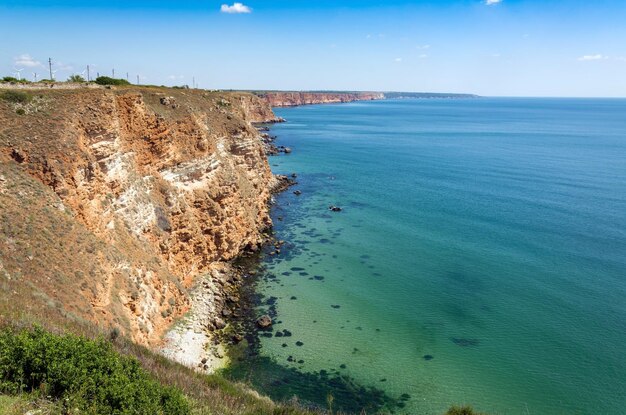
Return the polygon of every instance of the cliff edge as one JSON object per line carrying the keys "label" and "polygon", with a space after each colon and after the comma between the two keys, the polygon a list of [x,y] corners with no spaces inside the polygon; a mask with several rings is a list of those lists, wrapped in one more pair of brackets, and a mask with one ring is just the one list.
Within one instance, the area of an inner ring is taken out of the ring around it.
{"label": "cliff edge", "polygon": [[141,345],[156,346],[175,320],[191,308],[190,289],[200,275],[210,276],[221,263],[237,256],[242,250],[261,244],[264,230],[271,225],[268,210],[272,187],[276,185],[258,132],[251,123],[277,120],[268,104],[249,93],[213,93],[197,90],[129,87],[116,89],[33,90],[0,92],[0,252],[0,309],[27,316],[42,316],[48,319],[86,321],[102,328],[119,331]]}
{"label": "cliff edge", "polygon": [[384,93],[372,92],[283,92],[277,91],[275,92],[266,92],[258,93],[258,96],[264,100],[272,107],[285,107],[306,105],[336,103],[344,103],[358,101],[363,101],[380,100],[385,98]]}

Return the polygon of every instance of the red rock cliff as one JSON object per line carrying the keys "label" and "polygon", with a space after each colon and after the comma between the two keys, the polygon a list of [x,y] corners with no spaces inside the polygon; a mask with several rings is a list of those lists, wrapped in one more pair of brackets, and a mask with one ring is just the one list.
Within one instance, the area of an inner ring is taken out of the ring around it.
{"label": "red rock cliff", "polygon": [[368,92],[344,93],[320,92],[265,92],[258,95],[263,99],[272,107],[283,107],[304,105],[334,103],[341,103],[357,101],[367,101],[384,99],[384,93]]}
{"label": "red rock cliff", "polygon": [[29,102],[0,101],[0,275],[8,283],[2,286],[0,301],[18,300],[25,307],[45,307],[107,327],[116,327],[141,344],[155,344],[176,318],[189,308],[187,289],[198,275],[207,273],[214,263],[234,258],[244,247],[262,242],[261,230],[269,226],[268,203],[274,181],[257,131],[249,123],[275,119],[267,103],[249,94],[142,88],[125,88],[117,90],[93,89],[27,91]]}

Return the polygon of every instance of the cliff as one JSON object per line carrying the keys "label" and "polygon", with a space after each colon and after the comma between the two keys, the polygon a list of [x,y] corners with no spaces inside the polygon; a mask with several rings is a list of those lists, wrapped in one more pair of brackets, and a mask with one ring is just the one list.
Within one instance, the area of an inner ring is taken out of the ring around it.
{"label": "cliff", "polygon": [[262,92],[257,94],[272,107],[282,107],[306,105],[316,104],[343,103],[357,101],[367,101],[385,99],[384,93],[370,92],[280,92]]}
{"label": "cliff", "polygon": [[32,90],[0,93],[0,280],[0,305],[11,312],[94,323],[107,330],[114,328],[138,343],[154,347],[175,320],[187,312],[191,304],[190,289],[199,276],[210,278],[213,271],[248,247],[262,243],[262,231],[271,224],[267,208],[276,180],[271,173],[260,137],[252,122],[276,121],[269,105],[251,94],[131,87],[118,89]]}

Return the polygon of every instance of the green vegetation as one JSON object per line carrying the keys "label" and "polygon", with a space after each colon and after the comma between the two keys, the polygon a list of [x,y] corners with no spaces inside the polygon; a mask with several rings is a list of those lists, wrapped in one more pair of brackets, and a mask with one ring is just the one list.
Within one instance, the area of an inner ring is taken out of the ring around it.
{"label": "green vegetation", "polygon": [[93,340],[73,335],[55,335],[38,328],[24,330],[3,329],[0,333],[0,391],[11,395],[21,394],[25,392],[51,398],[68,410],[76,408],[88,414],[146,414],[181,415],[190,413],[190,407],[186,399],[178,389],[163,386],[151,378],[140,366],[139,362],[135,359],[119,355],[114,351],[109,343],[103,340]]}
{"label": "green vegetation", "polygon": [[17,83],[26,84],[31,82],[25,79],[18,79],[14,77],[10,76],[6,76],[1,79],[2,82],[15,83]]}
{"label": "green vegetation", "polygon": [[25,104],[31,101],[32,96],[24,92],[18,91],[12,91],[11,90],[0,93],[0,99],[12,103],[16,103]]}
{"label": "green vegetation", "polygon": [[67,81],[69,82],[80,83],[84,83],[85,81],[85,80],[82,76],[75,74],[74,74],[70,76]]}
{"label": "green vegetation", "polygon": [[127,80],[123,79],[118,79],[105,76],[101,76],[97,78],[96,78],[95,82],[100,85],[130,85],[130,84]]}

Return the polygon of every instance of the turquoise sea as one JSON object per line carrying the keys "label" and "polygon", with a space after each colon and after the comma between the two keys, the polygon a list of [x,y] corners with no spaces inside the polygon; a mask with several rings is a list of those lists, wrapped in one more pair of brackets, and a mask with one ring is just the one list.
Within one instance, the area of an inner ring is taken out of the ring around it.
{"label": "turquoise sea", "polygon": [[[462,100],[431,99],[382,101],[276,109],[289,122],[272,127],[278,144],[291,147],[294,153],[270,158],[274,173],[297,173],[298,185],[278,196],[273,211],[276,237],[287,242],[278,255],[264,257],[264,272],[257,285],[259,313],[272,312],[276,323],[272,332],[261,335],[256,356],[232,371],[276,398],[286,399],[294,394],[327,407],[329,393],[335,409],[382,411],[417,414],[440,414],[452,404],[468,404],[491,414],[626,414],[626,100],[483,98]],[[329,212],[329,204],[343,207],[343,212]],[[381,394],[392,401],[372,404]],[[361,393],[363,402],[352,399]]]}

